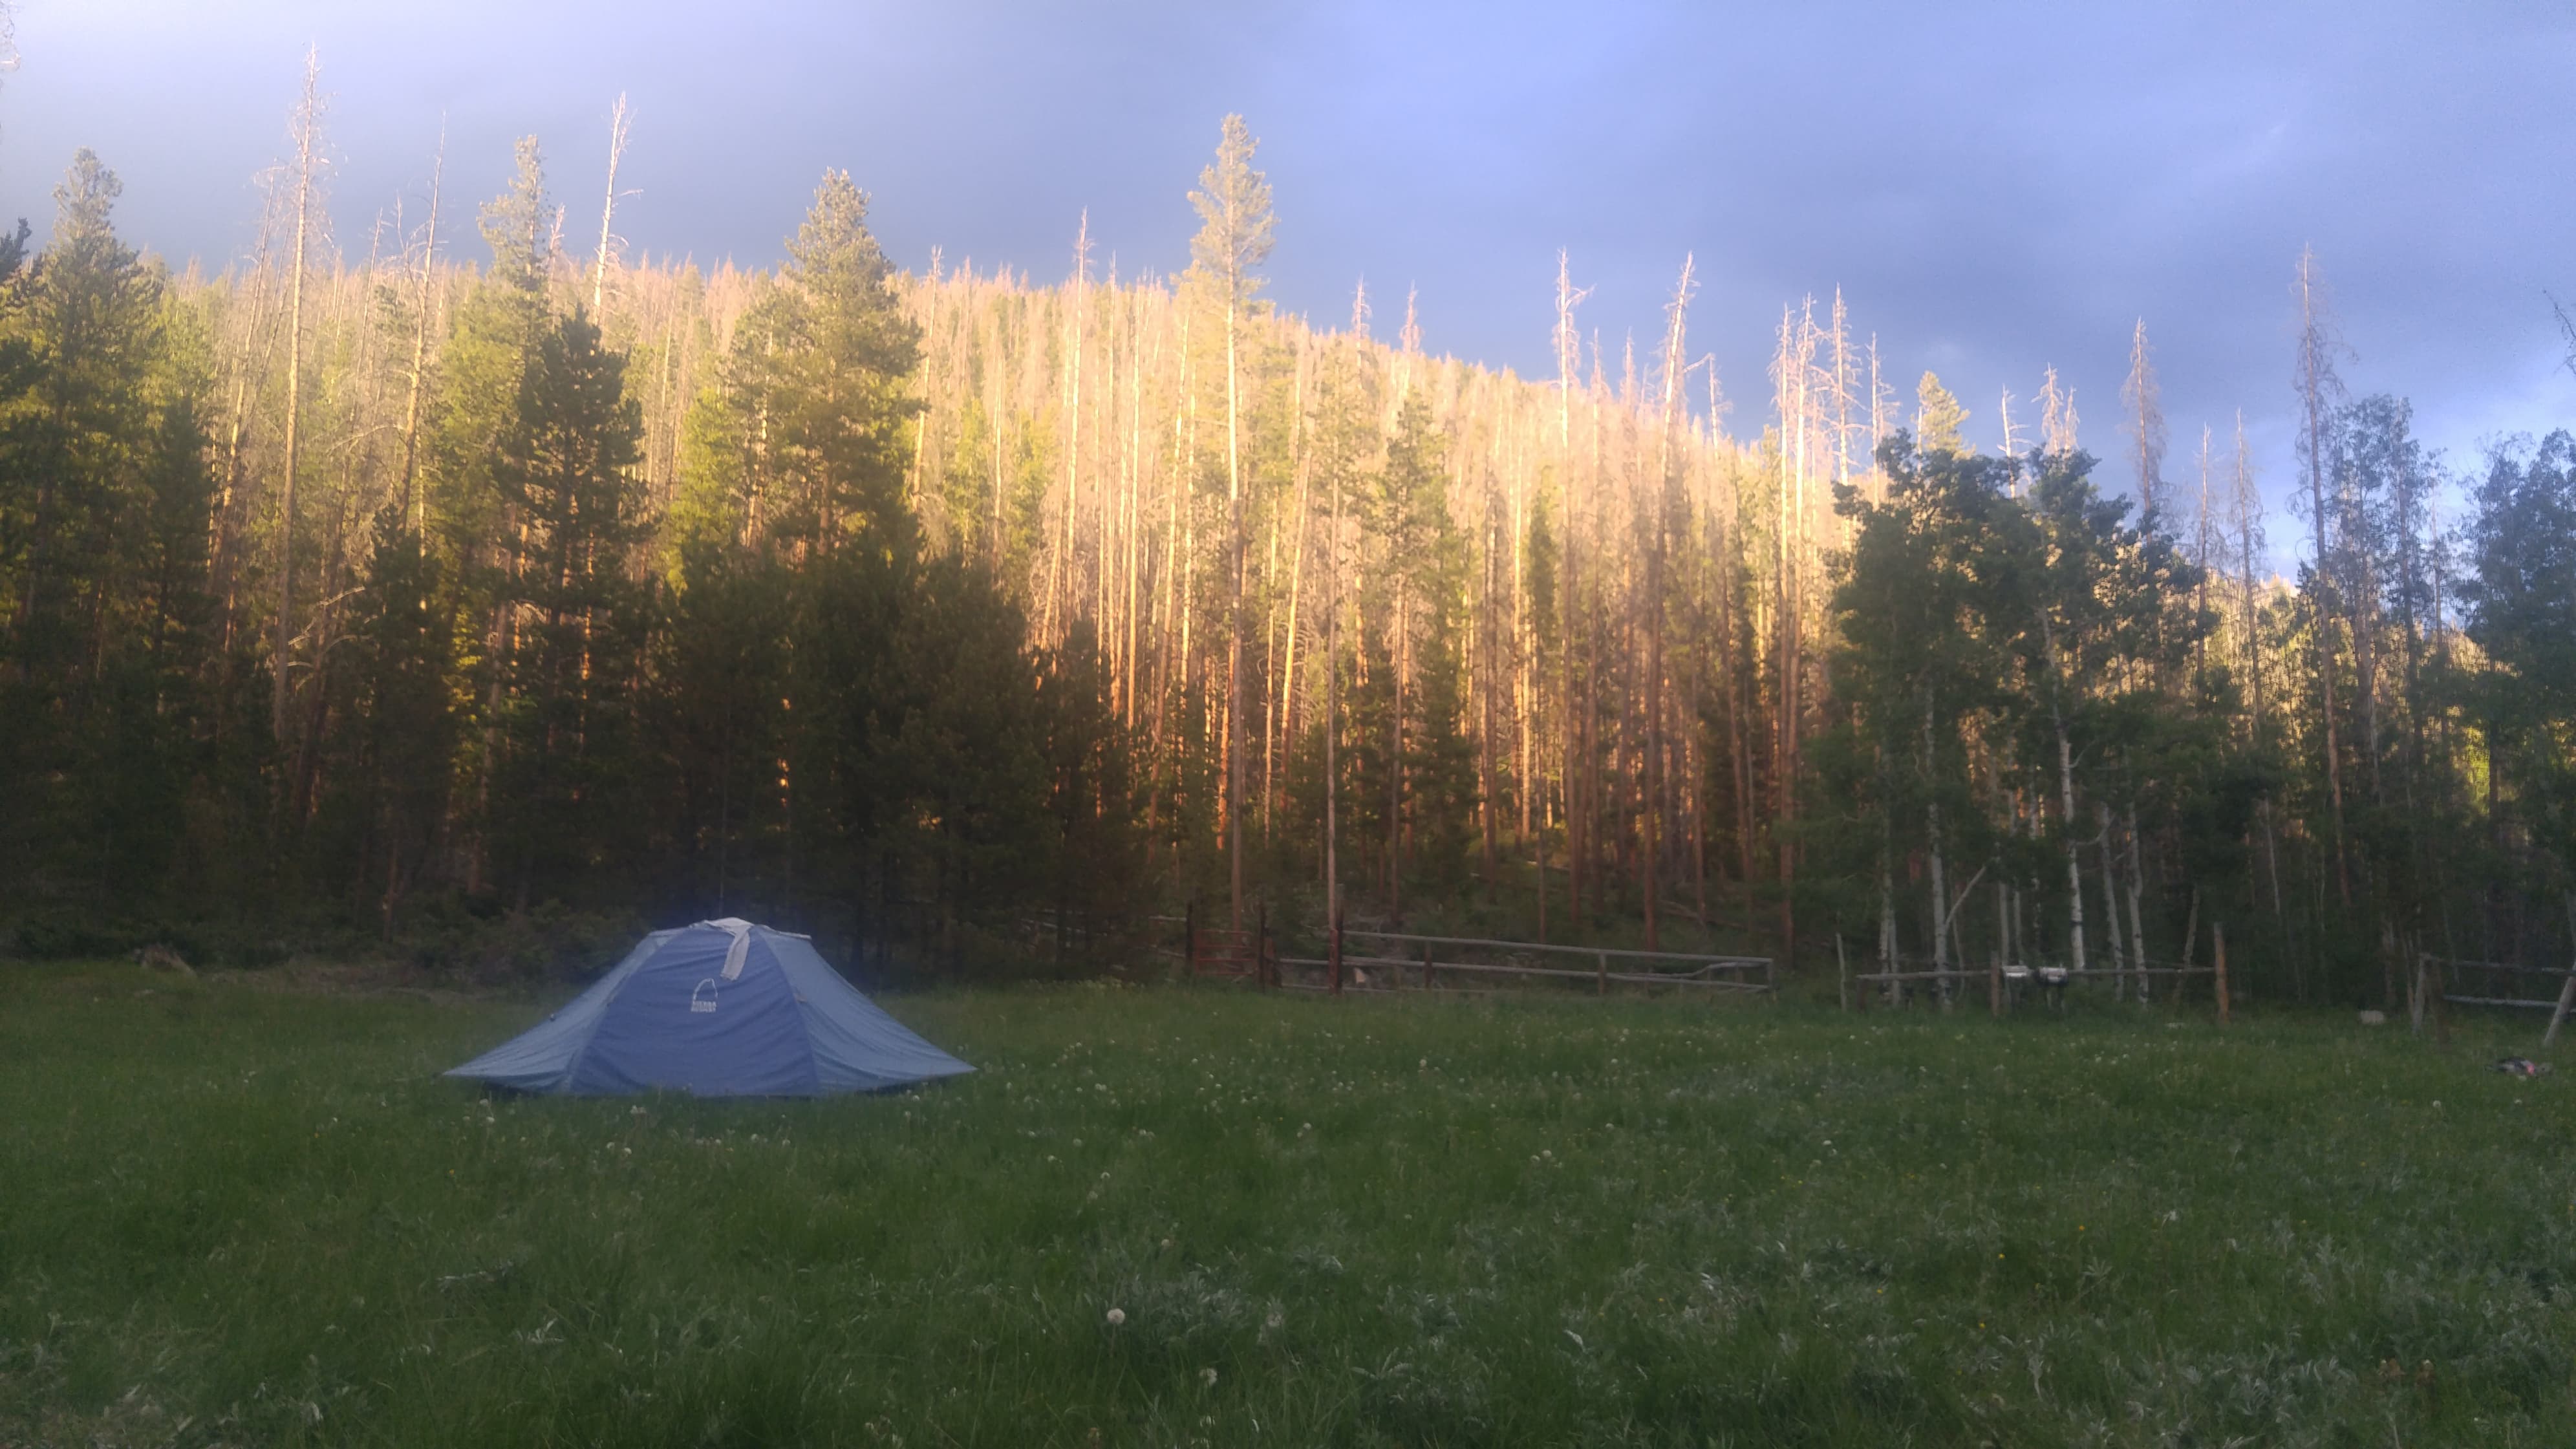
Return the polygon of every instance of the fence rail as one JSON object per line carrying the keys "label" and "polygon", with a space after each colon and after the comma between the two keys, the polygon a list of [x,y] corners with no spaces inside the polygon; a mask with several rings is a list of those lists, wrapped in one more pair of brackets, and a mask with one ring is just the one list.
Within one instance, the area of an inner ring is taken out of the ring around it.
{"label": "fence rail", "polygon": [[[1380,962],[1402,970],[1419,966],[1424,988],[1434,987],[1439,972],[1532,979],[1590,980],[1597,995],[1607,995],[1611,985],[1692,987],[1776,996],[1776,968],[1771,958],[1717,953],[1692,953],[1443,936],[1339,927],[1333,934],[1330,954],[1320,963],[1326,968],[1331,989],[1340,990],[1342,964]],[[1591,970],[1510,962],[1496,963],[1437,959],[1444,948],[1448,951],[1499,952],[1531,960],[1547,956],[1572,957],[1591,961]],[[1348,938],[1420,947],[1419,958],[1353,957],[1340,946]],[[1678,970],[1610,970],[1613,958],[1624,964],[1668,962]],[[1762,974],[1759,982],[1743,979],[1753,971]]]}
{"label": "fence rail", "polygon": [[[1442,936],[1336,927],[1329,932],[1327,953],[1319,958],[1281,955],[1264,915],[1250,932],[1201,926],[1195,906],[1182,917],[1165,919],[1184,927],[1178,957],[1191,976],[1247,979],[1263,987],[1325,991],[1402,989],[1409,984],[1432,990],[1447,976],[1454,990],[1460,977],[1543,979],[1590,982],[1604,996],[1612,985],[1646,988],[1667,987],[1776,997],[1776,966],[1770,958],[1719,953],[1693,953]],[[1286,967],[1321,972],[1320,985],[1286,979]],[[1360,966],[1386,973],[1382,984],[1347,979]],[[1534,963],[1551,956],[1589,961],[1590,969]],[[1518,961],[1458,960],[1460,952],[1517,956]],[[1369,954],[1354,954],[1343,949],[1345,939],[1368,943]],[[1419,947],[1419,954],[1386,954]]]}
{"label": "fence rail", "polygon": [[[1405,970],[1421,967],[1432,980],[1423,984],[1437,986],[1437,976],[1461,974],[1548,978],[1604,983],[1708,989],[1760,994],[1773,990],[1768,983],[1716,979],[1690,973],[1580,971],[1571,969],[1436,960],[1428,965],[1417,959],[1347,956],[1340,958],[1343,966],[1375,966],[1387,968],[1400,981]],[[1328,958],[1281,957],[1275,958],[1277,965],[1331,969],[1333,962]],[[1397,989],[1356,986],[1351,989]]]}
{"label": "fence rail", "polygon": [[1667,961],[1688,963],[1714,969],[1771,971],[1774,964],[1771,958],[1720,953],[1688,953],[1585,946],[1565,943],[1503,941],[1483,938],[1460,938],[1343,928],[1345,938],[1404,941],[1417,944],[1530,953],[1549,953],[1595,958]]}
{"label": "fence rail", "polygon": [[[2418,954],[2414,981],[2410,985],[2410,1003],[2433,997],[2443,1004],[2551,1012],[2542,1040],[2544,1048],[2552,1044],[2576,1003],[2576,966],[2558,967],[2451,959],[2424,952]],[[2513,987],[2514,978],[2536,978],[2559,983],[2558,992],[2548,997],[2511,996],[2483,994]],[[2576,901],[2571,901],[2571,926],[2576,926]],[[2468,988],[2454,992],[2453,986]]]}
{"label": "fence rail", "polygon": [[[1837,959],[1843,969],[1838,993],[1845,1009],[1868,1008],[1872,985],[1889,987],[1891,999],[1898,997],[1904,984],[1914,982],[1957,983],[1962,988],[1981,979],[1986,983],[1991,1013],[1999,1018],[2032,986],[2046,992],[2052,1004],[2062,1006],[2066,986],[2107,981],[2124,990],[2128,978],[2183,980],[2196,976],[2211,976],[2219,1021],[2224,1025],[2230,1017],[2224,927],[2212,924],[2213,963],[2204,966],[2186,962],[2117,960],[2077,972],[2068,968],[1991,962],[1981,967],[1965,965],[1944,969],[1903,969],[1850,973],[1840,937],[1836,941]],[[2171,993],[2177,1003],[2183,994],[2178,983]]]}

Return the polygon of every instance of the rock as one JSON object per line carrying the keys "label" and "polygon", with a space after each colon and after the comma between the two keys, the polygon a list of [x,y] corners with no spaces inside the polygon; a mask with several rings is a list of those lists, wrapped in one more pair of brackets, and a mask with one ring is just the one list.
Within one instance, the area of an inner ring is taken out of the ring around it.
{"label": "rock", "polygon": [[149,970],[190,978],[197,974],[177,951],[165,944],[155,944],[143,948],[135,953],[136,963]]}
{"label": "rock", "polygon": [[2359,1012],[2360,1024],[2367,1027],[2380,1027],[2387,1024],[2387,1017],[2384,1012],[2377,1010],[2363,1010]]}

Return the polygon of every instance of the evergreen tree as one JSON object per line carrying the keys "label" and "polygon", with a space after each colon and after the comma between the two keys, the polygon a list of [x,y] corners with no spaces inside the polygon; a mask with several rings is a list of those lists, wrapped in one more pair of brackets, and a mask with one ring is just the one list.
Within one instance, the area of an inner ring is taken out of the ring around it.
{"label": "evergreen tree", "polygon": [[843,171],[826,172],[804,223],[788,244],[789,264],[739,324],[720,390],[701,397],[691,419],[692,459],[701,470],[684,482],[683,510],[691,520],[740,517],[748,527],[791,546],[829,552],[851,538],[882,553],[909,554],[916,546],[914,518],[903,495],[910,421],[920,408],[908,385],[919,360],[919,329],[901,310],[881,248],[866,225],[866,199]]}
{"label": "evergreen tree", "polygon": [[430,505],[435,524],[453,556],[488,567],[505,526],[500,486],[493,472],[503,439],[517,425],[523,380],[549,321],[547,274],[551,260],[548,227],[552,211],[545,189],[542,155],[534,136],[518,141],[511,187],[481,210],[481,230],[493,262],[462,303],[440,359],[439,390],[431,418],[428,457],[431,480]]}
{"label": "evergreen tree", "polygon": [[140,473],[153,431],[146,380],[160,345],[160,279],[113,233],[112,208],[123,186],[86,148],[54,193],[58,209],[53,241],[37,261],[24,296],[27,390],[10,399],[9,531],[10,641],[16,673],[71,691],[98,664],[93,652],[104,643],[94,611],[105,606],[140,494]]}
{"label": "evergreen tree", "polygon": [[353,873],[347,884],[362,905],[372,907],[382,933],[390,939],[407,898],[434,871],[451,800],[459,720],[451,688],[455,658],[454,619],[443,606],[447,593],[446,569],[395,503],[381,512],[351,621],[353,695],[342,715],[356,722],[337,777],[344,781],[341,799],[326,807],[318,837],[336,848],[337,866]]}
{"label": "evergreen tree", "polygon": [[577,313],[544,331],[522,381],[517,423],[503,438],[493,478],[519,529],[504,541],[512,582],[506,595],[518,638],[507,659],[500,835],[522,904],[537,890],[561,890],[606,861],[631,837],[635,785],[634,686],[649,602],[626,568],[627,555],[646,535],[632,473],[639,456],[640,422],[635,404],[624,395],[624,360],[601,349],[597,326]]}
{"label": "evergreen tree", "polygon": [[1964,440],[1964,429],[1968,414],[1965,409],[1933,372],[1927,370],[1918,382],[1918,411],[1914,437],[1921,451],[1928,454],[1940,452],[1965,453],[1973,451]]}
{"label": "evergreen tree", "polygon": [[2482,679],[2478,703],[2489,752],[2491,830],[2502,841],[2515,823],[2529,832],[2534,857],[2519,863],[2537,885],[2560,891],[2576,888],[2576,769],[2565,743],[2576,736],[2576,437],[2562,430],[2550,433],[2528,457],[2499,452],[2477,492],[2478,509],[2466,537],[2474,574],[2462,587],[2471,610],[2468,633],[2498,668]]}
{"label": "evergreen tree", "polygon": [[786,722],[778,682],[788,678],[792,577],[770,552],[737,544],[729,536],[697,539],[686,546],[655,637],[652,733],[665,786],[663,809],[675,855],[667,890],[705,915],[747,915],[773,907],[762,887],[778,879],[787,853],[776,764],[786,750]]}
{"label": "evergreen tree", "polygon": [[1146,894],[1146,838],[1141,817],[1142,795],[1134,769],[1135,742],[1109,706],[1109,686],[1096,636],[1087,620],[1078,624],[1041,679],[1037,704],[1050,783],[1053,847],[1050,867],[1056,960],[1068,965],[1090,960],[1102,947],[1128,943],[1140,916],[1137,904]]}
{"label": "evergreen tree", "polygon": [[194,695],[203,625],[204,521],[209,489],[194,405],[169,370],[164,277],[115,236],[112,214],[122,184],[85,148],[55,192],[57,219],[50,247],[22,274],[18,244],[0,245],[9,290],[0,338],[0,600],[0,790],[11,802],[0,823],[0,878],[41,895],[91,894],[131,881],[124,904],[160,896],[171,886],[198,735]]}
{"label": "evergreen tree", "polygon": [[[1361,512],[1384,549],[1362,598],[1363,610],[1380,622],[1388,662],[1383,825],[1387,833],[1382,860],[1391,910],[1400,912],[1407,829],[1421,824],[1407,804],[1421,784],[1406,777],[1432,741],[1414,738],[1422,725],[1415,701],[1430,667],[1456,664],[1446,651],[1459,601],[1459,545],[1449,513],[1446,441],[1420,392],[1408,390],[1400,406],[1384,462],[1363,498]],[[1445,795],[1437,802],[1445,809],[1457,803]]]}
{"label": "evergreen tree", "polygon": [[1882,959],[1894,959],[1899,908],[1890,896],[1899,852],[1928,861],[1928,901],[1919,938],[1935,963],[1949,964],[1950,863],[1991,861],[1996,846],[1969,792],[1962,725],[1971,714],[1995,710],[2006,702],[2004,625],[1991,584],[1995,553],[2011,545],[2020,522],[2007,494],[2014,467],[2010,460],[1965,456],[1949,447],[1920,452],[1902,431],[1880,446],[1878,464],[1888,480],[1886,502],[1873,504],[1848,484],[1838,489],[1838,509],[1853,521],[1854,537],[1832,600],[1841,638],[1833,659],[1838,698],[1849,706],[1852,738],[1841,757],[1855,766],[1848,795],[1860,808],[1849,823],[1858,833],[1842,854],[1881,886],[1878,913]]}

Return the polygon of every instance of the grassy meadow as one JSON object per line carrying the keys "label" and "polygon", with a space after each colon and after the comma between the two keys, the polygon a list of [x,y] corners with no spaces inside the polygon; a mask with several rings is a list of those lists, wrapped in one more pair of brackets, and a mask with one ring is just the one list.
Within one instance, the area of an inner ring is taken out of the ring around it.
{"label": "grassy meadow", "polygon": [[983,1070],[927,1091],[813,1103],[502,1099],[433,1076],[541,1016],[546,1004],[287,991],[254,981],[174,981],[127,966],[9,966],[0,979],[0,1444],[795,1445],[2562,1445],[2576,1440],[2576,1182],[2569,1146],[2571,1076],[2510,1080],[2485,1065],[2537,1039],[2531,1022],[2461,1023],[2450,1049],[2328,1018],[2242,1020],[2222,1035],[2200,1012],[1845,1016],[1799,1004],[1279,998],[1232,990],[1056,988],[895,997],[892,1011]]}

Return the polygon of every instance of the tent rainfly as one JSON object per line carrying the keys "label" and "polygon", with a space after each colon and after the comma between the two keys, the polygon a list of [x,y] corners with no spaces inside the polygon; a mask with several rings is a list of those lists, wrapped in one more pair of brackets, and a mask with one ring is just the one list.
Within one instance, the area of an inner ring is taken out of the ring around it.
{"label": "tent rainfly", "polygon": [[652,933],[592,987],[527,1033],[444,1074],[532,1093],[586,1096],[674,1090],[701,1096],[813,1096],[894,1088],[974,1070],[900,1025],[828,967],[806,938],[733,918]]}

